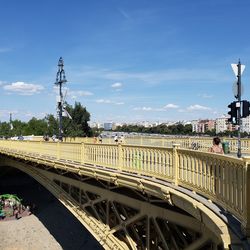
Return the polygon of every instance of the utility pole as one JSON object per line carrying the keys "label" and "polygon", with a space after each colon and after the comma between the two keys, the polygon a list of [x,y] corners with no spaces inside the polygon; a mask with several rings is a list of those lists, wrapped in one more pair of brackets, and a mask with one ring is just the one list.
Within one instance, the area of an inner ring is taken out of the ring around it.
{"label": "utility pole", "polygon": [[64,63],[62,57],[60,57],[58,63],[58,71],[57,73],[55,85],[59,86],[59,100],[57,100],[58,105],[59,121],[59,133],[58,138],[61,142],[63,137],[62,126],[62,121],[63,103],[62,85],[63,83],[64,85],[67,81],[65,75],[64,68],[63,70]]}
{"label": "utility pole", "polygon": [[10,122],[10,130],[13,130],[12,117],[12,113],[10,113],[9,124]]}
{"label": "utility pole", "polygon": [[234,84],[234,93],[235,97],[237,100],[237,102],[231,103],[231,105],[235,103],[236,109],[237,110],[236,123],[238,126],[238,148],[237,155],[239,159],[242,156],[241,151],[241,139],[242,121],[242,117],[245,117],[249,115],[249,102],[247,101],[241,101],[242,91],[241,76],[245,68],[245,65],[242,65],[240,61],[240,59],[238,63],[239,64],[231,64],[232,68],[237,79],[236,86]]}
{"label": "utility pole", "polygon": [[237,157],[240,158],[241,158],[241,129],[242,125],[241,114],[241,82],[241,64],[240,59],[237,66],[238,68],[238,72],[237,76],[238,80],[237,82],[238,98],[238,103],[237,107],[238,111],[237,113],[238,127],[238,146]]}

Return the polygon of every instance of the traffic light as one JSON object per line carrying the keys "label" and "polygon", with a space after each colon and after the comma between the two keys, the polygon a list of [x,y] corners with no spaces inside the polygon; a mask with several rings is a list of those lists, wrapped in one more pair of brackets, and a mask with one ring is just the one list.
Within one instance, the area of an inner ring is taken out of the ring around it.
{"label": "traffic light", "polygon": [[250,112],[249,110],[250,108],[250,102],[249,102],[245,100],[243,100],[242,103],[242,118],[246,118],[245,117],[249,116]]}
{"label": "traffic light", "polygon": [[237,102],[235,101],[231,103],[228,105],[228,107],[230,110],[228,113],[230,117],[228,120],[229,122],[233,124],[237,124],[237,109],[236,104]]}

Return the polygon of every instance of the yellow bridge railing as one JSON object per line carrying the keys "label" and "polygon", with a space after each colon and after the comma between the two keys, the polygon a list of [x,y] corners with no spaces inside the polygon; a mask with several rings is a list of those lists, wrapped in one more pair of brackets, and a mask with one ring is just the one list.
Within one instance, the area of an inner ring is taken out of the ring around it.
{"label": "yellow bridge railing", "polygon": [[[149,146],[166,147],[172,147],[173,144],[179,144],[181,148],[188,149],[192,149],[205,152],[212,146],[212,142],[213,138],[209,137],[170,137],[172,138],[166,137],[153,137],[139,136],[137,137],[127,137],[123,140],[122,144],[131,145]],[[83,138],[77,137],[75,138],[64,138],[64,142],[81,143],[99,143],[98,138]],[[225,137],[220,139],[223,142],[228,142],[230,152],[236,153],[238,149],[238,138],[229,138]],[[250,138],[241,138],[241,149],[242,153],[250,154]],[[102,138],[102,142],[106,144],[114,144],[114,138]]]}
{"label": "yellow bridge railing", "polygon": [[52,161],[64,161],[66,167],[68,162],[80,164],[90,164],[94,166],[100,166],[162,179],[184,187],[194,191],[221,206],[227,211],[231,213],[241,221],[242,227],[245,233],[250,236],[250,169],[250,158],[236,158],[224,155],[220,155],[193,150],[182,149],[177,143],[170,147],[142,146],[119,144],[115,144],[73,143],[60,143],[36,141],[12,141],[2,140],[0,143],[0,153],[7,154],[31,155],[38,158],[45,158]]}

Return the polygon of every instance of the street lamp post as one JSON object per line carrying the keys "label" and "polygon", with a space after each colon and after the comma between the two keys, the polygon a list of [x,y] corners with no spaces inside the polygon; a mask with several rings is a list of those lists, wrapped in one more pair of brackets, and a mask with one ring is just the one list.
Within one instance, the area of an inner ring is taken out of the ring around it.
{"label": "street lamp post", "polygon": [[59,86],[59,97],[58,104],[59,122],[59,133],[58,138],[61,142],[62,140],[63,135],[62,130],[62,121],[63,103],[62,86],[63,83],[64,85],[67,81],[65,76],[65,72],[63,68],[64,64],[62,57],[60,57],[58,63],[58,71],[57,73],[55,85]]}

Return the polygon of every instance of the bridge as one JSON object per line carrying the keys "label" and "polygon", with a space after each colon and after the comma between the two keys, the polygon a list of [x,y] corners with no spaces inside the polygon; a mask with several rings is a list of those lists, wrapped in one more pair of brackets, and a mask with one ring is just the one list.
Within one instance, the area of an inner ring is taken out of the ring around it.
{"label": "bridge", "polygon": [[[153,140],[143,145],[142,140],[135,143],[115,144],[104,140],[102,144],[94,143],[92,139],[81,142],[66,142],[20,141],[0,140],[0,166],[7,166],[16,168],[28,174],[49,190],[90,232],[105,249],[242,249],[249,249],[248,239],[250,235],[250,157],[237,158],[225,155],[218,155],[207,152],[208,142],[199,141],[201,151],[190,149],[191,141],[172,139],[163,141],[158,140],[158,144]],[[246,143],[245,152],[249,151]]]}

